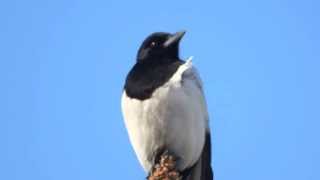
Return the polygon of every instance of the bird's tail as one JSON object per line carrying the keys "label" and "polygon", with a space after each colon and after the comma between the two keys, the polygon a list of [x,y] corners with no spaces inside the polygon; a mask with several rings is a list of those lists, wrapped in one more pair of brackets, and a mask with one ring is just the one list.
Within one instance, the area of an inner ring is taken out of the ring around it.
{"label": "bird's tail", "polygon": [[183,177],[182,180],[212,180],[214,179],[213,172],[211,166],[211,143],[210,134],[208,133],[207,132],[206,137],[205,144],[200,158],[199,159],[193,166],[182,173]]}

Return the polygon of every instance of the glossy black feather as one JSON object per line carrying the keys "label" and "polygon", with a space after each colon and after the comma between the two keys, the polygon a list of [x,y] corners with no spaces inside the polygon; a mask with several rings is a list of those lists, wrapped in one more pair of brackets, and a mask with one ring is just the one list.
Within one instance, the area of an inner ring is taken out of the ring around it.
{"label": "glossy black feather", "polygon": [[136,63],[132,69],[129,73],[126,80],[125,87],[124,87],[128,97],[144,100],[150,97],[155,90],[159,87],[166,83],[172,76],[176,71],[180,65],[184,63],[184,62],[178,59],[174,59],[176,60],[161,62],[160,60],[156,61],[152,61],[140,63]]}
{"label": "glossy black feather", "polygon": [[206,136],[205,144],[203,150],[201,157],[201,164],[202,162],[201,169],[201,180],[212,180],[213,178],[213,172],[211,166],[211,140],[210,133],[207,133]]}

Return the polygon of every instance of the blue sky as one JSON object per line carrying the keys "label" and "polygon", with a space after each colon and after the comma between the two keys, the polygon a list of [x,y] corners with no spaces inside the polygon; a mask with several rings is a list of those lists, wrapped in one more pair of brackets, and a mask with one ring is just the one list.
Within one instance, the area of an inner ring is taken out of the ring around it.
{"label": "blue sky", "polygon": [[256,1],[251,0],[239,1],[232,0],[222,1],[107,1],[103,0],[81,1],[42,1],[38,0],[22,1],[0,1],[0,83],[0,180],[71,180],[143,179],[145,175],[137,160],[129,142],[121,114],[120,99],[122,88],[126,74],[134,63],[137,49],[143,39],[150,33],[156,31],[166,31],[173,32],[184,29],[188,31],[181,44],[181,55],[184,59],[192,55],[203,80],[210,114],[210,124],[213,135],[213,164],[217,180],[271,180],[320,180],[319,108],[320,76],[320,22],[319,1],[313,0],[298,1],[280,0]]}

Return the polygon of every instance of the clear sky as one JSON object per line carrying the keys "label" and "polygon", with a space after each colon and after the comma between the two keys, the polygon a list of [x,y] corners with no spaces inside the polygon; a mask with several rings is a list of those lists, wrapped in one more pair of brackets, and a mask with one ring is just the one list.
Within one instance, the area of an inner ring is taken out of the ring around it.
{"label": "clear sky", "polygon": [[125,77],[135,60],[137,50],[142,40],[149,34],[155,31],[163,31],[174,32],[180,30],[188,30],[181,44],[181,58],[194,57],[194,61],[203,79],[210,117],[210,124],[213,135],[213,163],[216,180],[320,180],[320,108],[320,10],[320,2],[315,0],[297,1],[293,0],[243,1],[232,0],[220,1],[119,1],[95,0],[87,1],[63,0],[47,1],[35,0],[25,1],[11,0],[0,2],[0,176],[0,180],[107,180],[111,179],[136,180],[143,179],[145,175],[136,158],[127,136],[120,109],[120,98]]}

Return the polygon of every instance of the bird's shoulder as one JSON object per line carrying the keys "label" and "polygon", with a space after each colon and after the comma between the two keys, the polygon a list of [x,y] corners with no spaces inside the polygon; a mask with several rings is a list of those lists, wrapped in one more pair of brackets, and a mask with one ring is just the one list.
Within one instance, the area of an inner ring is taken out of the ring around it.
{"label": "bird's shoulder", "polygon": [[193,66],[192,61],[192,57],[189,57],[187,61],[180,66],[176,72],[172,77],[170,80],[170,82],[175,83],[183,83],[186,81],[191,81],[194,83],[202,90],[202,82],[198,72],[196,68]]}

